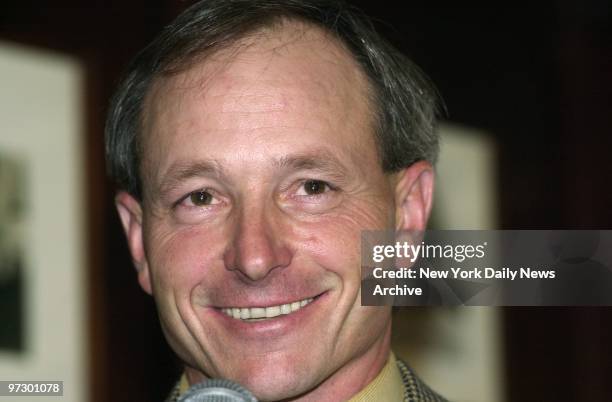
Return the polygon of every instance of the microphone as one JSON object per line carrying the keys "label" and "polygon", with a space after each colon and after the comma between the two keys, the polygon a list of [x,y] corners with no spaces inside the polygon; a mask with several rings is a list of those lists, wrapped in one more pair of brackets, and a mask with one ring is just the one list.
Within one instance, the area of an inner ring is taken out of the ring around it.
{"label": "microphone", "polygon": [[178,402],[258,402],[256,398],[250,392],[240,385],[229,380],[217,379],[209,379],[202,382],[191,386],[185,394],[179,398]]}

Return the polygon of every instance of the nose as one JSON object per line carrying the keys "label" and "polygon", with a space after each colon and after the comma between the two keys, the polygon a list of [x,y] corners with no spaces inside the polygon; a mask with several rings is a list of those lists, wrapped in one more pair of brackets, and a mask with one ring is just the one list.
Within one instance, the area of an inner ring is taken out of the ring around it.
{"label": "nose", "polygon": [[258,210],[251,208],[248,212],[244,211],[235,225],[233,238],[224,256],[224,262],[227,270],[236,271],[241,278],[253,282],[260,281],[266,278],[271,272],[286,267],[291,263],[292,253],[287,244],[283,226],[278,217],[276,219],[270,211],[266,211],[262,208]]}

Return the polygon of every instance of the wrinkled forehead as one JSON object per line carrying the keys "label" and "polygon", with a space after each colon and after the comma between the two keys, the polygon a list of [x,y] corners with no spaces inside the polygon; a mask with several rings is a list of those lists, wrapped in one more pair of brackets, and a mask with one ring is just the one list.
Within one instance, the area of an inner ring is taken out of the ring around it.
{"label": "wrinkled forehead", "polygon": [[145,101],[141,147],[143,157],[141,170],[148,171],[147,160],[156,162],[164,157],[154,153],[170,148],[181,132],[191,130],[195,125],[215,133],[219,129],[241,131],[247,123],[251,129],[282,124],[292,128],[309,125],[309,131],[337,131],[368,132],[371,136],[374,118],[372,94],[367,78],[348,50],[331,34],[309,24],[293,21],[286,21],[278,25],[257,31],[228,47],[206,55],[187,69],[176,74],[159,77],[153,85]]}
{"label": "wrinkled forehead", "polygon": [[157,115],[151,113],[158,103],[162,103],[170,95],[188,95],[196,90],[201,94],[213,95],[231,89],[232,76],[250,80],[255,88],[257,84],[269,84],[274,82],[287,85],[298,82],[307,88],[314,86],[329,95],[359,97],[368,103],[372,97],[372,91],[368,81],[360,66],[343,43],[332,34],[310,23],[284,19],[273,25],[256,30],[226,47],[194,57],[186,69],[181,69],[179,73],[162,74],[156,78],[145,99],[144,114],[144,121],[148,123]]}

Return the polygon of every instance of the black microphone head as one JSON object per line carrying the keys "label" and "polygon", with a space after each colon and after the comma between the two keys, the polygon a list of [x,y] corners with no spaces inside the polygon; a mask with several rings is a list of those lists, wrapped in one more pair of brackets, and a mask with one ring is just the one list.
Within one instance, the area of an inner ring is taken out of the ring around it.
{"label": "black microphone head", "polygon": [[250,392],[240,385],[229,380],[215,379],[210,379],[200,383],[191,386],[183,396],[179,398],[178,402],[257,402],[257,400]]}

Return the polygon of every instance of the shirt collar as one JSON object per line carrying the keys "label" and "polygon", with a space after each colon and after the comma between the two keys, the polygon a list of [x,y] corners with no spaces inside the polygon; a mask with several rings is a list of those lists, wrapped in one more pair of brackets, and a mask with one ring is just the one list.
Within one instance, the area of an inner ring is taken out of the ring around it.
{"label": "shirt collar", "polygon": [[348,402],[374,402],[378,401],[403,402],[404,385],[400,374],[396,364],[396,359],[393,353],[391,352],[386,364],[378,375],[363,389],[351,398]]}

